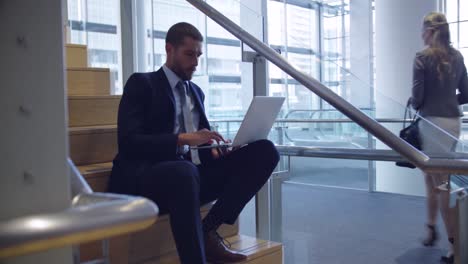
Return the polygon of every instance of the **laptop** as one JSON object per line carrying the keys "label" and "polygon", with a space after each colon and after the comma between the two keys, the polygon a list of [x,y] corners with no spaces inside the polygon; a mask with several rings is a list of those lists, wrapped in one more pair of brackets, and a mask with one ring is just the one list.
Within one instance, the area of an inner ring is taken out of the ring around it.
{"label": "laptop", "polygon": [[197,149],[219,147],[237,147],[245,145],[261,139],[266,139],[269,133],[285,99],[284,97],[255,96],[252,101],[236,135],[231,143],[214,144],[209,146],[191,147],[193,149]]}

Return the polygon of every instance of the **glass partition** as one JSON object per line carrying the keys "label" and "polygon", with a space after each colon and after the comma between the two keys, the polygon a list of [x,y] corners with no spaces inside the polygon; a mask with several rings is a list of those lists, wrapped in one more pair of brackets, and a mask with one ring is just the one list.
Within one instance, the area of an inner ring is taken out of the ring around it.
{"label": "glass partition", "polygon": [[[251,78],[244,78],[252,75],[251,64],[245,65],[242,61],[241,42],[235,37],[184,0],[147,0],[143,1],[136,1],[137,9],[138,26],[136,30],[139,36],[137,44],[138,50],[136,56],[138,63],[137,71],[157,71],[165,62],[165,36],[169,27],[178,22],[188,22],[198,28],[204,37],[203,48],[203,53],[192,81],[201,87],[205,94],[205,109],[209,119],[242,118],[252,98],[253,91]],[[262,24],[263,17],[249,7],[237,0],[222,1],[218,0],[211,0],[206,2],[220,11],[230,19],[256,36],[262,36],[263,32],[249,31],[249,24],[257,27]],[[224,125],[219,125],[222,131]]]}
{"label": "glass partition", "polygon": [[[333,1],[320,5],[295,1],[268,1],[268,11],[270,15],[275,15],[275,19],[269,20],[269,35],[270,45],[281,53],[294,67],[319,80],[340,96],[358,107],[363,113],[378,120],[393,133],[397,136],[402,127],[407,98],[392,98],[373,86],[373,71],[362,72],[364,66],[372,65],[373,55],[369,53],[372,45],[367,46],[369,52],[359,52],[356,37],[349,36],[349,30],[357,23],[356,16],[351,17],[351,2]],[[286,96],[287,100],[279,117],[280,120],[270,134],[270,139],[281,145],[305,146],[327,148],[365,149],[390,149],[340,112],[304,87],[275,66],[270,64],[270,81],[269,94],[273,96]],[[235,135],[241,120],[219,121],[215,123],[220,132],[231,138]],[[327,45],[317,43],[317,32],[309,21],[320,23],[326,20],[331,20],[325,30]],[[380,176],[382,170],[372,162],[368,162],[365,176],[374,181],[383,182]],[[295,171],[304,171],[311,166],[301,159],[292,158],[291,164]],[[426,153],[432,157],[448,157],[449,152],[443,153]],[[424,119],[420,122],[436,131],[441,131],[431,123]],[[359,184],[360,188],[374,190],[373,183]],[[353,188],[353,183],[349,184],[343,175],[343,184],[338,186]],[[451,136],[441,130],[442,135],[438,139],[434,138],[432,142]],[[334,162],[335,170],[341,170],[343,162]],[[464,142],[458,142],[459,149],[464,149]],[[318,17],[319,12],[326,12],[326,16]],[[407,95],[411,94],[411,86],[409,82]],[[389,170],[396,174],[399,168]],[[381,185],[377,184],[377,190],[382,190]],[[367,25],[371,29],[371,18]],[[291,17],[293,12],[298,17]],[[368,36],[370,44],[372,36]],[[360,163],[356,168],[364,166]],[[367,10],[372,13],[372,7]],[[361,32],[354,30],[357,35]],[[413,193],[420,193],[418,189]],[[392,192],[398,192],[395,188]],[[288,10],[292,10],[290,15]]]}
{"label": "glass partition", "polygon": [[[406,216],[405,212],[424,215],[424,186],[421,170],[396,167],[394,162],[342,159],[296,157],[284,155],[278,169],[267,185],[270,191],[269,218],[270,240],[282,241],[285,249],[285,263],[300,263],[325,262],[335,256],[337,246],[343,250],[338,257],[344,257],[336,263],[349,262],[382,262],[380,257],[369,256],[368,251],[362,252],[359,248],[373,248],[376,242],[392,246],[418,241],[416,237],[407,235],[419,227],[423,228],[423,222],[414,217],[408,220],[409,225],[395,224],[391,219],[396,206],[387,194],[374,195],[362,190],[397,193],[410,195],[394,195],[395,199],[402,199],[406,207],[399,216]],[[337,94],[359,108],[365,114],[376,119],[396,135],[401,131],[407,98],[394,98],[373,86],[373,71],[362,72],[362,66],[372,64],[373,54],[354,55],[352,36],[349,36],[349,49],[346,31],[347,23],[351,28],[354,22],[348,16],[350,1],[326,1],[327,8],[337,12],[342,18],[335,18],[343,27],[336,38],[330,33],[329,47],[335,51],[326,50],[314,45],[314,32],[300,27],[300,18],[312,19],[318,14],[314,8],[322,9],[323,5],[313,6],[307,1],[268,1],[269,11],[280,16],[271,22],[276,27],[270,35],[270,44],[295,67],[317,79]],[[334,108],[274,66],[270,65],[270,81],[269,94],[275,96],[287,96],[287,102],[269,136],[276,144],[314,147],[318,149],[374,150],[388,150],[389,148]],[[438,135],[429,138],[432,144],[443,144],[447,138],[457,143],[457,151],[465,151],[463,131],[459,141],[424,118],[421,122],[426,129],[437,131]],[[242,118],[214,119],[212,123],[226,137],[233,138],[239,127]],[[426,152],[432,158],[451,158],[452,150],[439,153]],[[288,22],[288,10],[294,10],[301,15]],[[384,229],[390,230],[390,236],[381,236],[383,221],[387,221]],[[387,258],[394,260],[400,256],[396,256],[386,247]],[[452,177],[453,183],[463,184],[464,177]],[[357,250],[354,238],[364,238]],[[357,207],[362,203],[370,202],[362,208]],[[360,197],[354,205],[350,200]],[[408,83],[408,96],[412,86]],[[396,236],[391,233],[397,231],[401,232]],[[328,248],[321,247],[324,243]]]}

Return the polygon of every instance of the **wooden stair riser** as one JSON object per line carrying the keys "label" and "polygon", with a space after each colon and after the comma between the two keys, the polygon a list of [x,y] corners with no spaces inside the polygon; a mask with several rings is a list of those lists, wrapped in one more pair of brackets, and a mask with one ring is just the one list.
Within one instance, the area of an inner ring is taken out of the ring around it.
{"label": "wooden stair riser", "polygon": [[117,125],[117,114],[121,96],[70,96],[68,100],[69,127],[87,126],[108,125]]}
{"label": "wooden stair riser", "polygon": [[[114,263],[137,263],[149,259],[157,258],[169,254],[173,254],[177,255],[176,250],[171,231],[168,215],[162,215],[154,225],[140,232],[124,236],[109,239],[109,255],[111,259],[118,259],[124,257],[126,259]],[[102,241],[97,241],[80,245],[80,260],[83,262],[103,258]],[[239,229],[238,222],[233,225],[222,225],[219,230],[220,234],[225,237],[229,237],[237,235]],[[210,206],[205,206],[201,208],[201,215],[205,216],[210,208]],[[136,254],[144,254],[142,255],[134,255]],[[115,262],[111,261],[112,264]]]}
{"label": "wooden stair riser", "polygon": [[[283,250],[282,245],[278,243],[261,240],[254,238],[241,235],[235,235],[226,239],[232,243],[232,249],[240,252],[248,256],[247,260],[240,263],[247,264],[283,264]],[[137,263],[140,264],[179,264],[180,262],[177,254],[178,253],[174,252],[157,258]]]}
{"label": "wooden stair riser", "polygon": [[106,68],[67,68],[67,77],[68,95],[72,96],[79,95],[85,95],[89,96],[96,95],[110,95],[110,70]]}
{"label": "wooden stair riser", "polygon": [[67,44],[65,45],[66,49],[66,66],[69,68],[73,67],[77,67],[84,68],[88,66],[87,52],[87,48],[85,45],[71,44]]}
{"label": "wooden stair riser", "polygon": [[[283,252],[284,251],[280,250],[275,251],[275,252],[257,257],[258,258],[248,260],[244,262],[237,264],[282,264],[283,262]],[[176,253],[172,253],[157,259],[139,263],[137,264],[180,264],[180,261],[178,256]]]}
{"label": "wooden stair riser", "polygon": [[[128,259],[129,235],[124,235],[122,236],[115,237],[108,239],[108,244],[107,244],[110,263],[113,264],[128,264]],[[80,262],[86,262],[103,258],[103,245],[102,241],[97,241],[79,245],[80,255]]]}
{"label": "wooden stair riser", "polygon": [[107,163],[93,164],[90,165],[78,166],[80,172],[90,186],[94,192],[108,192],[107,187],[108,181],[111,173],[112,165],[112,161]]}
{"label": "wooden stair riser", "polygon": [[117,133],[116,129],[96,130],[91,129],[87,131],[80,131],[78,132],[70,131],[69,135],[70,155],[73,162],[77,165],[100,163],[112,161],[117,152]]}
{"label": "wooden stair riser", "polygon": [[[169,217],[159,218],[157,224],[143,231],[132,234],[130,240],[129,263],[140,263],[146,260],[155,258],[172,253],[176,253],[176,248],[171,229]],[[222,225],[218,230],[221,236],[225,237],[229,237],[237,234],[239,229],[237,221],[234,225]],[[202,219],[208,212],[208,208],[202,209],[201,211]]]}
{"label": "wooden stair riser", "polygon": [[274,252],[266,255],[264,255],[259,257],[248,261],[243,263],[254,264],[282,264],[283,262],[283,252],[282,250],[278,250]]}

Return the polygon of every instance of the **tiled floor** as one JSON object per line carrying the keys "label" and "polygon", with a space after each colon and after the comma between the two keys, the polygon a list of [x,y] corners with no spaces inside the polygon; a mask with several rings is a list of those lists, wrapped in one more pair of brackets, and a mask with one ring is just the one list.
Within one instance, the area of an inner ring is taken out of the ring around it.
{"label": "tiled floor", "polygon": [[[296,263],[300,264],[317,263],[337,264],[348,263],[373,263],[424,264],[439,263],[440,256],[446,252],[447,244],[444,232],[442,236],[443,240],[435,248],[425,248],[421,246],[420,241],[424,234],[425,208],[424,198],[417,197],[344,189],[311,186],[285,183],[282,187],[282,223],[283,241],[285,253],[285,263],[289,264]],[[442,225],[440,229],[443,233]]]}

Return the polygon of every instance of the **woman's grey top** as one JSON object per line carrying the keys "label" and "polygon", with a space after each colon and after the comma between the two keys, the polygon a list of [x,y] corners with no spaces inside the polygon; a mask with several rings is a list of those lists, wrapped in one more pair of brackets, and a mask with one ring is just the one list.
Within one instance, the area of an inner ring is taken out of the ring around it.
{"label": "woman's grey top", "polygon": [[453,59],[451,65],[450,73],[440,79],[437,66],[427,49],[417,53],[414,60],[413,71],[413,83],[411,103],[414,108],[419,111],[421,116],[455,117],[464,115],[458,105],[468,103],[468,82],[467,71],[464,62],[463,57],[459,51],[453,50]]}

